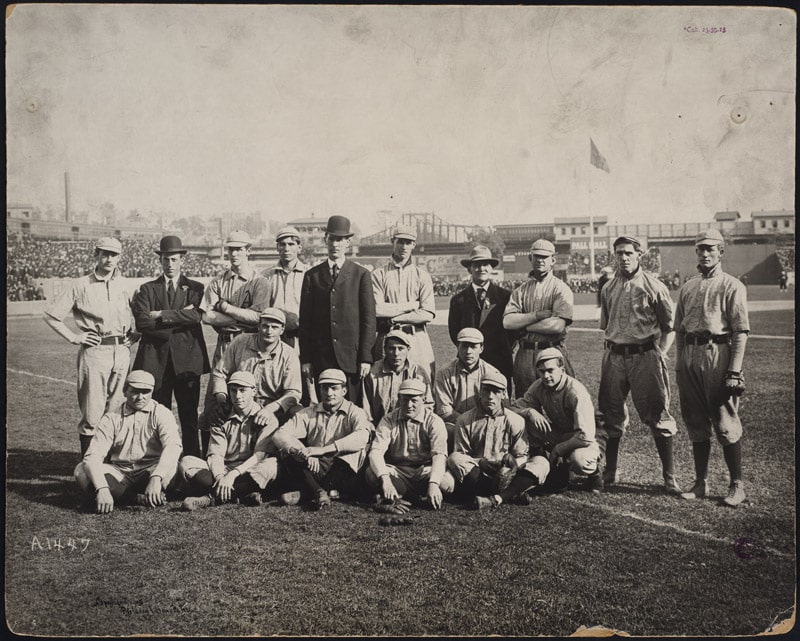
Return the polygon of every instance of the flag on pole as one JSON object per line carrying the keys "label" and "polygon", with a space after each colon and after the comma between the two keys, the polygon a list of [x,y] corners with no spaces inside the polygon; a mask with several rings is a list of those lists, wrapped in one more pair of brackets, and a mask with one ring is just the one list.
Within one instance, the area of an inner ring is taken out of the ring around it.
{"label": "flag on pole", "polygon": [[610,174],[610,170],[606,161],[604,157],[600,153],[595,145],[593,141],[590,136],[590,163],[596,167]]}

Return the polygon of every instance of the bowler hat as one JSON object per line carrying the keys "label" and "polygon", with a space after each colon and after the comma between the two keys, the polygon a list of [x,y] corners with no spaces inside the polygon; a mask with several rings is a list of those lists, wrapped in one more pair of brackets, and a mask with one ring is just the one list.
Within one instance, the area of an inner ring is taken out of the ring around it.
{"label": "bowler hat", "polygon": [[486,262],[490,263],[492,267],[496,267],[499,263],[498,259],[493,257],[489,248],[483,245],[477,245],[472,248],[469,258],[460,260],[461,265],[467,268],[469,268],[473,262]]}
{"label": "bowler hat", "polygon": [[155,380],[152,374],[144,370],[133,370],[128,375],[126,381],[127,386],[137,389],[153,390],[155,385]]}
{"label": "bowler hat", "polygon": [[329,216],[326,226],[325,232],[330,235],[341,237],[350,237],[354,235],[354,233],[350,231],[350,220],[346,217],[338,215]]}
{"label": "bowler hat", "polygon": [[177,253],[186,254],[187,250],[183,248],[181,239],[179,237],[172,235],[161,237],[159,249],[154,252],[160,255]]}

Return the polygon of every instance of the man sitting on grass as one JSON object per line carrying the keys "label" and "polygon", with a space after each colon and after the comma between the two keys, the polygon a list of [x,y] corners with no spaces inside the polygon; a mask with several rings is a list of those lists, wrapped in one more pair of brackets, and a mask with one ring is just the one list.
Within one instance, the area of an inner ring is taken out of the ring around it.
{"label": "man sitting on grass", "polygon": [[601,450],[596,438],[595,412],[590,395],[583,384],[566,373],[562,352],[556,348],[547,348],[537,354],[535,362],[538,378],[528,389],[523,396],[514,401],[513,408],[526,419],[529,443],[534,451],[539,451],[547,456],[552,469],[548,481],[553,490],[564,489],[568,483],[570,471],[577,476],[586,477],[586,488],[595,493],[601,492],[603,488],[602,471],[599,464]]}
{"label": "man sitting on grass", "polygon": [[74,477],[85,494],[94,496],[94,509],[103,515],[113,511],[115,503],[134,503],[151,507],[163,505],[167,502],[166,489],[171,489],[182,447],[181,433],[171,411],[151,399],[156,380],[151,374],[142,370],[133,370],[127,377],[123,391],[126,401],[122,406],[102,417],[81,463],[75,468]]}
{"label": "man sitting on grass", "polygon": [[474,497],[473,506],[477,510],[509,502],[544,479],[536,466],[541,464],[541,456],[528,463],[529,447],[523,418],[512,411],[504,408],[503,401],[507,395],[507,378],[496,370],[487,373],[481,378],[476,407],[460,415],[456,422],[454,450],[448,460],[448,466],[467,498]]}
{"label": "man sitting on grass", "polygon": [[[277,478],[278,466],[271,440],[277,425],[261,427],[256,420],[262,406],[255,400],[256,380],[252,373],[245,371],[235,371],[227,381],[227,390],[232,407],[227,419],[220,426],[212,426],[206,461],[193,456],[185,456],[180,463],[181,475],[190,486],[203,492],[203,496],[189,496],[183,502],[181,508],[188,511],[223,503],[239,501],[247,505],[259,505],[263,503],[262,494],[268,484]],[[273,456],[267,456],[271,449]]]}
{"label": "man sitting on grass", "polygon": [[318,510],[330,505],[332,493],[334,498],[343,494],[357,498],[360,488],[358,473],[364,463],[372,426],[364,410],[344,398],[349,380],[342,370],[326,369],[321,372],[318,381],[321,402],[299,411],[275,433],[274,443],[284,457],[288,485],[301,490],[287,492],[282,497],[283,502],[290,505],[298,503],[303,492],[310,498],[312,509]]}
{"label": "man sitting on grass", "polygon": [[423,380],[412,378],[401,382],[398,392],[398,408],[383,417],[378,426],[369,454],[369,466],[366,471],[366,482],[380,491],[384,499],[390,501],[400,499],[410,492],[425,497],[433,509],[441,509],[444,493],[452,493],[456,483],[446,468],[447,458],[447,432],[443,421],[424,404],[429,388]]}

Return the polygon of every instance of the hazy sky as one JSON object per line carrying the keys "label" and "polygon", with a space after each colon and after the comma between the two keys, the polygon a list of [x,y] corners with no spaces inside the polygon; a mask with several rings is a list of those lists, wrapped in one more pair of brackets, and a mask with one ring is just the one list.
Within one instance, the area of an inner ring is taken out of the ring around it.
{"label": "hazy sky", "polygon": [[[376,231],[376,211],[432,211],[450,222],[472,224],[549,222],[556,216],[607,215],[612,223],[708,220],[717,210],[791,209],[794,203],[796,23],[789,10],[730,8],[473,7],[19,5],[7,21],[8,199],[15,202],[63,206],[63,171],[70,171],[74,209],[111,202],[121,209],[164,209],[184,215],[263,211],[270,220],[339,213],[351,216],[365,232]],[[590,135],[609,164],[608,174],[588,164]]]}

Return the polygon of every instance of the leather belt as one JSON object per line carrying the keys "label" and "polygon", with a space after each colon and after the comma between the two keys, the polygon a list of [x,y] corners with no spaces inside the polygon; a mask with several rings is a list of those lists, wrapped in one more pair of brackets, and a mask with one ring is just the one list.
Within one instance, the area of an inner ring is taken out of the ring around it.
{"label": "leather belt", "polygon": [[633,354],[640,354],[655,349],[655,343],[651,342],[643,344],[616,344],[610,341],[605,341],[605,345],[615,354],[621,354],[627,356]]}
{"label": "leather belt", "polygon": [[541,350],[552,347],[560,347],[563,343],[563,341],[558,341],[554,342],[550,341],[537,341],[521,340],[521,347],[524,349],[528,349]]}
{"label": "leather belt", "polygon": [[401,323],[395,323],[390,326],[390,331],[399,330],[412,335],[416,333],[425,331],[427,325],[423,324]]}
{"label": "leather belt", "polygon": [[101,338],[99,345],[116,345],[123,344],[125,337],[123,336],[107,336]]}
{"label": "leather belt", "polygon": [[718,335],[708,335],[686,334],[685,341],[688,344],[695,345],[722,344],[726,344],[730,342],[730,335],[726,334]]}

